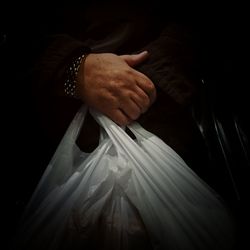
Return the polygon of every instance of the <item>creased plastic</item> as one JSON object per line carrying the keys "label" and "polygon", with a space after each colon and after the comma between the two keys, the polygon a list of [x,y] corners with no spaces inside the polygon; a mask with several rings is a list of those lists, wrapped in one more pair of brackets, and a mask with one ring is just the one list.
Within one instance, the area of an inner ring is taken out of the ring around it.
{"label": "creased plastic", "polygon": [[24,216],[20,229],[20,233],[16,240],[14,249],[78,250],[82,249],[129,250],[151,249],[158,250],[216,250],[231,249],[234,237],[234,225],[230,213],[216,193],[189,168],[179,155],[160,139],[144,129],[137,122],[127,126],[135,136],[135,141],[120,127],[103,115],[93,110],[89,110],[100,126],[101,130],[99,146],[91,153],[82,153],[75,143],[84,120],[87,109],[84,105],[76,115],[65,134],[34,193]]}

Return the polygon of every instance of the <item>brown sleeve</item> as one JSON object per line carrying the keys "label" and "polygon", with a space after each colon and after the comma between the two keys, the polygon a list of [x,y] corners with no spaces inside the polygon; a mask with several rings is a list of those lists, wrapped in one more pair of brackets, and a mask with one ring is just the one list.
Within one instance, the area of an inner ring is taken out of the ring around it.
{"label": "brown sleeve", "polygon": [[49,94],[56,95],[62,92],[63,85],[65,80],[65,73],[67,68],[75,56],[90,52],[90,49],[84,45],[84,43],[68,35],[60,34],[49,37],[48,44],[41,55],[37,60],[32,70],[32,85],[34,94]]}
{"label": "brown sleeve", "polygon": [[163,31],[158,39],[147,45],[144,49],[148,50],[150,54],[149,58],[145,63],[138,67],[138,69],[149,77],[153,81],[156,86],[162,90],[177,103],[181,105],[185,105],[189,103],[195,94],[198,80],[196,55],[195,53],[192,32],[189,28],[178,24],[170,23]]}

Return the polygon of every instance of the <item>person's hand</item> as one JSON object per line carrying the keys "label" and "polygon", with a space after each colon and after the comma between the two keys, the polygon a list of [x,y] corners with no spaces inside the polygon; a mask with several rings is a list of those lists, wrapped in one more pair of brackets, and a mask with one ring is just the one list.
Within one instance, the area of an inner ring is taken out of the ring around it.
{"label": "person's hand", "polygon": [[133,67],[144,61],[148,56],[148,52],[141,52],[143,53],[132,55],[125,55],[119,56],[111,53],[89,54],[82,65],[80,67],[78,75],[78,82],[77,91],[81,98],[88,106],[92,107],[106,115],[118,124],[123,126],[128,124],[132,121],[137,119],[140,115],[146,111],[154,101],[156,97],[156,92],[155,87],[151,80],[145,75],[134,69]]}

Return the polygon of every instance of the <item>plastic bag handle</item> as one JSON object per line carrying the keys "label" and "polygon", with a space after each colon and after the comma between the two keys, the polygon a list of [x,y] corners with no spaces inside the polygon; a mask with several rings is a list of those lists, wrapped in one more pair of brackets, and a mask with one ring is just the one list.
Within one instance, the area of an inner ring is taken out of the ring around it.
{"label": "plastic bag handle", "polygon": [[83,125],[86,115],[88,108],[86,105],[82,105],[81,107],[74,117],[67,130],[66,131],[65,136],[64,134],[63,140],[66,140],[74,142],[76,141],[79,134]]}
{"label": "plastic bag handle", "polygon": [[[90,113],[99,125],[103,128],[115,145],[119,144],[119,146],[122,146],[120,141],[119,140],[117,135],[122,135],[124,141],[125,139],[127,143],[129,143],[136,144],[134,140],[124,131],[126,127],[122,127],[118,125],[113,121],[109,118],[104,115],[93,109],[89,109]],[[140,140],[143,136],[149,137],[154,135],[149,132],[142,127],[139,123],[135,122],[134,121],[131,125],[127,126],[127,127],[136,138],[136,139]]]}

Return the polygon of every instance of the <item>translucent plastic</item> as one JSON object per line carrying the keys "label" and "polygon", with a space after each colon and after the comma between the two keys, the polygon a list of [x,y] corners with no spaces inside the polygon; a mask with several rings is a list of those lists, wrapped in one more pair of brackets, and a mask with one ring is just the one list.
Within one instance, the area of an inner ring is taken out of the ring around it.
{"label": "translucent plastic", "polygon": [[156,136],[142,128],[137,122],[127,126],[135,136],[135,141],[120,127],[106,117],[92,110],[91,113],[101,127],[100,144],[92,153],[82,153],[75,143],[84,120],[86,112],[86,107],[82,107],[73,120],[57,149],[40,182],[34,193],[23,219],[18,237],[15,243],[15,249],[54,250],[69,249],[76,250],[81,249],[134,250],[146,249],[165,250],[204,250],[231,249],[234,237],[234,226],[230,214],[217,194],[190,169],[177,153]]}

